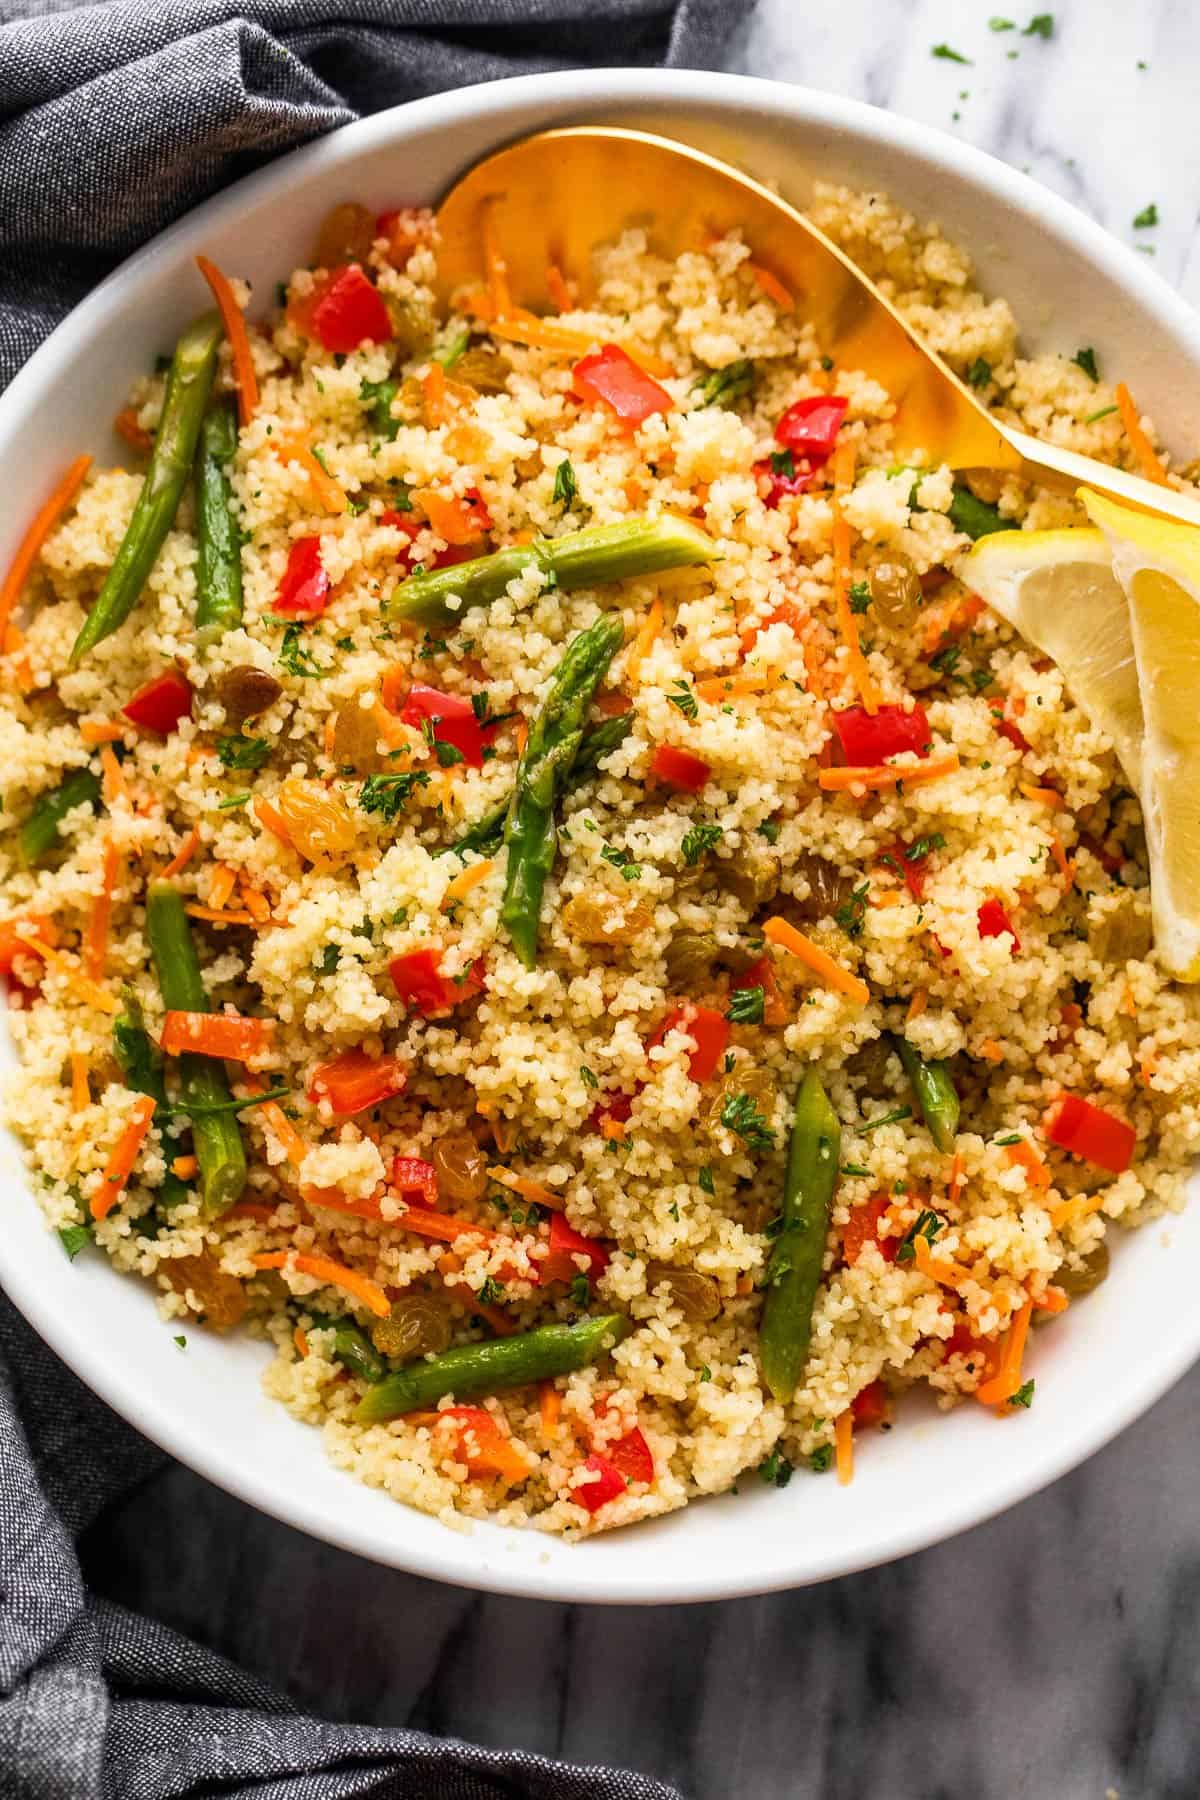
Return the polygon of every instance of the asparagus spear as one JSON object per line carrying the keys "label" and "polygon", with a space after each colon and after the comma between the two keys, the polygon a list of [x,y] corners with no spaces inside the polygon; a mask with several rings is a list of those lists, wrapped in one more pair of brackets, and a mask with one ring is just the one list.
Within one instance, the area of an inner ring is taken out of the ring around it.
{"label": "asparagus spear", "polygon": [[[193,1142],[199,1166],[199,1182],[203,1210],[209,1214],[222,1213],[240,1197],[246,1181],[246,1157],[235,1113],[199,1110],[230,1099],[230,1090],[220,1060],[189,1052],[178,1058],[184,1105],[195,1101],[198,1110],[191,1115]],[[147,932],[165,1009],[207,1013],[211,1009],[202,981],[198,959],[181,896],[169,882],[152,882],[147,897]]]}
{"label": "asparagus spear", "polygon": [[223,401],[211,407],[205,415],[201,429],[195,476],[198,545],[196,626],[213,637],[242,623],[243,609],[241,558],[238,528],[232,512],[228,468],[235,455],[239,436],[234,408]]}
{"label": "asparagus spear", "polygon": [[99,595],[77,637],[70,659],[72,666],[123,623],[135,605],[174,518],[193,463],[202,420],[212,386],[222,329],[219,315],[213,311],[194,322],[177,341],[168,376],[162,414],[144,482],[118,552]]}
{"label": "asparagus spear", "polygon": [[577,759],[583,732],[583,720],[599,683],[623,640],[623,627],[618,615],[603,615],[571,642],[551,680],[547,693],[533,719],[518,766],[514,790],[505,825],[504,840],[508,851],[505,888],[500,917],[518,954],[527,967],[534,966],[543,889],[557,852],[556,803]]}
{"label": "asparagus spear", "polygon": [[432,1358],[418,1360],[374,1385],[358,1405],[354,1417],[359,1424],[380,1422],[432,1406],[449,1393],[459,1400],[475,1394],[489,1394],[550,1378],[582,1368],[628,1335],[629,1322],[621,1313],[580,1318],[575,1324],[543,1326],[525,1333],[481,1343],[458,1346]]}
{"label": "asparagus spear", "polygon": [[379,1381],[386,1373],[386,1364],[367,1337],[349,1317],[343,1317],[332,1320],[320,1320],[314,1328],[334,1331],[333,1357],[354,1374],[371,1383]]}
{"label": "asparagus spear", "polygon": [[841,1128],[815,1070],[807,1071],[796,1098],[785,1177],[781,1229],[768,1264],[768,1289],[759,1331],[760,1360],[767,1386],[778,1401],[790,1402],[803,1375],[808,1354],[813,1310],[821,1276],[828,1221],[837,1176]]}
{"label": "asparagus spear", "polygon": [[83,768],[67,775],[57,788],[40,796],[19,831],[19,849],[26,866],[36,866],[61,845],[59,826],[70,811],[84,804],[94,805],[100,800],[101,785],[97,775]]}
{"label": "asparagus spear", "polygon": [[943,1061],[925,1061],[904,1038],[897,1038],[896,1048],[921,1110],[924,1121],[937,1148],[944,1152],[953,1152],[959,1117],[960,1103],[947,1063]]}
{"label": "asparagus spear", "polygon": [[183,1144],[171,1127],[165,1123],[168,1109],[162,1063],[155,1047],[144,1027],[138,1002],[131,992],[124,995],[124,1011],[114,1019],[112,1030],[113,1053],[128,1087],[156,1100],[156,1118],[162,1134],[163,1151],[168,1163],[168,1170],[159,1189],[159,1205],[168,1212],[187,1197],[188,1185],[171,1171],[170,1165],[175,1156],[182,1154]]}
{"label": "asparagus spear", "polygon": [[656,518],[634,518],[520,546],[511,546],[484,557],[442,569],[413,574],[397,588],[388,606],[389,618],[427,625],[445,624],[459,616],[447,604],[452,595],[461,598],[461,610],[491,603],[506,591],[508,583],[530,566],[539,566],[564,590],[615,582],[678,567],[712,562],[718,553],[711,539],[694,523],[667,513]]}
{"label": "asparagus spear", "polygon": [[[563,788],[575,788],[596,771],[600,760],[619,745],[632,727],[634,714],[630,711],[610,718],[584,732],[573,766]],[[511,792],[442,852],[471,850],[490,855],[498,849],[502,840],[505,821],[512,801]]]}

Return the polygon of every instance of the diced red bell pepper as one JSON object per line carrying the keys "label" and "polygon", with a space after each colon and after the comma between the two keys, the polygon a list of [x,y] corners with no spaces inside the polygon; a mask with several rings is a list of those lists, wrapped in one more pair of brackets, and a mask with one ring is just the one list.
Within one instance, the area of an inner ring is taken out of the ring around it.
{"label": "diced red bell pepper", "polygon": [[549,1230],[549,1254],[538,1266],[541,1283],[562,1282],[570,1284],[581,1271],[574,1258],[586,1258],[588,1279],[593,1282],[603,1273],[610,1259],[609,1253],[598,1240],[576,1231],[561,1214],[551,1214]]}
{"label": "diced red bell pepper", "polygon": [[803,493],[811,486],[819,471],[818,467],[795,471],[790,475],[775,467],[771,459],[763,459],[753,464],[752,471],[756,478],[759,495],[765,506],[770,510],[776,510],[782,498]]}
{"label": "diced red bell pepper", "polygon": [[788,598],[776,603],[764,618],[746,627],[740,634],[740,645],[743,657],[748,656],[755,644],[759,635],[770,626],[779,623],[785,623],[798,638],[807,622],[807,615],[801,607]]}
{"label": "diced red bell pepper", "polygon": [[432,212],[427,207],[411,206],[386,211],[376,216],[376,236],[388,239],[387,257],[393,267],[404,269],[415,248],[432,241],[434,226]]}
{"label": "diced red bell pepper", "polygon": [[403,514],[393,509],[388,509],[380,515],[378,522],[381,526],[391,527],[401,533],[404,541],[396,553],[396,562],[406,574],[410,573],[414,562],[411,552],[411,542],[418,524],[411,513]]}
{"label": "diced red bell pepper", "polygon": [[768,1026],[777,1026],[786,1022],[787,1014],[784,1008],[772,956],[767,952],[746,970],[735,980],[734,987],[745,988],[762,987],[764,991],[763,1022]]}
{"label": "diced red bell pepper", "polygon": [[880,764],[889,757],[904,752],[914,752],[921,757],[928,757],[930,746],[930,728],[924,709],[918,704],[909,710],[899,704],[880,705],[873,716],[862,705],[847,708],[833,714],[834,729],[848,764],[857,767]]}
{"label": "diced red bell pepper", "polygon": [[891,1403],[887,1390],[881,1381],[876,1380],[861,1389],[852,1402],[852,1413],[855,1426],[868,1427],[887,1425],[891,1416]]}
{"label": "diced red bell pepper", "polygon": [[994,709],[992,714],[996,731],[1022,753],[1029,752],[1032,747],[1030,743],[1013,720]]}
{"label": "diced red bell pepper", "polygon": [[441,953],[439,949],[428,948],[408,952],[393,958],[389,964],[389,973],[399,996],[408,1006],[428,1018],[444,1015],[458,1005],[482,992],[485,985],[483,959],[478,959],[469,966],[464,979],[443,976],[440,969]]}
{"label": "diced red bell pepper", "polygon": [[574,365],[572,375],[575,392],[582,399],[602,403],[609,407],[619,420],[633,429],[654,414],[670,412],[673,403],[670,394],[649,375],[620,347],[610,343],[584,357]]}
{"label": "diced red bell pepper", "polygon": [[594,1478],[585,1484],[571,1489],[569,1497],[584,1506],[589,1512],[594,1514],[607,1503],[625,1493],[627,1484],[625,1478],[609,1458],[598,1453],[591,1453],[582,1466]]}
{"label": "diced red bell pepper", "polygon": [[1011,939],[1010,954],[1016,954],[1021,949],[1020,940],[1000,901],[994,898],[990,898],[979,906],[977,913],[977,928],[980,939],[997,937],[1008,933]]}
{"label": "diced red bell pepper", "polygon": [[677,1029],[691,1037],[695,1046],[689,1056],[689,1078],[698,1083],[707,1082],[716,1071],[728,1047],[730,1036],[730,1024],[724,1015],[714,1009],[686,1002],[671,1009],[647,1043],[648,1050],[662,1044],[669,1031]]}
{"label": "diced red bell pepper", "polygon": [[632,1112],[633,1096],[621,1093],[614,1093],[595,1105],[589,1119],[589,1125],[592,1130],[603,1131],[607,1120],[622,1125],[628,1122]]}
{"label": "diced red bell pepper", "polygon": [[402,1198],[419,1192],[427,1206],[434,1206],[438,1198],[438,1183],[436,1171],[433,1165],[422,1159],[400,1155],[393,1159],[390,1179],[391,1185]]}
{"label": "diced red bell pepper", "polygon": [[777,441],[795,454],[823,463],[832,454],[848,405],[848,399],[838,396],[817,395],[800,400],[787,409],[777,423],[774,434]]}
{"label": "diced red bell pepper", "polygon": [[384,301],[359,264],[347,264],[333,271],[321,285],[308,310],[312,333],[327,351],[337,354],[349,354],[366,342],[386,343],[393,337],[392,324]]}
{"label": "diced red bell pepper", "polygon": [[711,776],[711,766],[701,758],[681,749],[671,746],[659,746],[653,753],[650,763],[650,773],[669,786],[688,792],[700,792]]}
{"label": "diced red bell pepper", "polygon": [[254,1059],[269,1048],[274,1031],[274,1021],[235,1014],[175,1010],[166,1012],[160,1045],[165,1054],[175,1056],[186,1053],[244,1062]]}
{"label": "diced red bell pepper", "polygon": [[407,1067],[395,1057],[369,1057],[362,1049],[352,1048],[314,1069],[308,1091],[309,1100],[315,1104],[322,1099],[327,1100],[335,1117],[349,1117],[378,1105],[402,1092],[407,1082]]}
{"label": "diced red bell pepper", "polygon": [[499,1475],[511,1483],[524,1482],[532,1471],[532,1466],[511,1438],[503,1432],[496,1418],[484,1408],[464,1405],[439,1409],[435,1414],[419,1415],[432,1429],[453,1430],[455,1437],[454,1459],[464,1463],[472,1477]]}
{"label": "diced red bell pepper", "polygon": [[124,716],[139,727],[165,736],[174,731],[182,718],[190,715],[192,700],[192,687],[179,670],[169,669],[152,679],[137,690],[121,709]]}
{"label": "diced red bell pepper", "polygon": [[495,728],[483,728],[470,701],[460,696],[447,694],[425,684],[413,684],[399,716],[402,723],[420,729],[427,724],[431,726],[435,743],[447,743],[458,751],[468,766],[476,770],[483,767],[483,748],[491,741]]}
{"label": "diced red bell pepper", "polygon": [[927,851],[918,857],[910,857],[910,847],[900,840],[880,853],[879,861],[883,866],[891,868],[902,877],[912,897],[918,901],[924,900],[930,852]]}
{"label": "diced red bell pepper", "polygon": [[1047,1125],[1047,1136],[1052,1143],[1114,1174],[1121,1174],[1131,1166],[1137,1134],[1133,1127],[1113,1114],[1078,1096],[1064,1095]]}
{"label": "diced red bell pepper", "polygon": [[855,1265],[867,1243],[874,1244],[885,1261],[894,1262],[901,1239],[893,1236],[882,1239],[878,1234],[880,1222],[890,1209],[891,1201],[887,1194],[876,1194],[864,1203],[853,1208],[843,1232],[842,1248],[845,1262],[850,1266]]}
{"label": "diced red bell pepper", "polygon": [[322,615],[329,601],[331,585],[322,561],[319,537],[311,536],[295,540],[291,545],[286,568],[271,610],[278,615],[313,618]]}
{"label": "diced red bell pepper", "polygon": [[619,1439],[609,1444],[606,1449],[606,1456],[625,1479],[649,1484],[653,1482],[655,1473],[653,1456],[640,1428],[635,1427]]}

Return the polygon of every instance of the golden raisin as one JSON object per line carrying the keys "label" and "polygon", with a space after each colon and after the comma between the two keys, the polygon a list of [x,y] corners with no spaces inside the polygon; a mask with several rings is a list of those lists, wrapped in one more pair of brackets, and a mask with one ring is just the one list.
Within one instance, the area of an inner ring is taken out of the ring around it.
{"label": "golden raisin", "polygon": [[393,1303],[388,1317],[371,1325],[371,1337],[376,1349],[382,1354],[404,1360],[441,1352],[449,1346],[452,1328],[447,1303],[437,1295],[417,1291],[402,1296]]}
{"label": "golden raisin", "polygon": [[896,551],[875,565],[868,577],[870,595],[877,617],[885,624],[897,628],[911,623],[921,603],[922,595],[920,580],[912,560],[902,552]]}
{"label": "golden raisin", "polygon": [[563,909],[562,922],[568,934],[581,943],[603,946],[626,945],[633,943],[648,930],[652,922],[652,916],[649,909],[631,898],[597,887],[575,894]]}
{"label": "golden raisin", "polygon": [[373,696],[366,696],[372,703],[364,705],[361,693],[341,703],[335,715],[332,748],[333,762],[338,769],[349,768],[362,775],[380,772],[388,766],[386,756],[379,749],[380,734],[374,711]]}
{"label": "golden raisin", "polygon": [[356,834],[355,820],[342,796],[312,780],[290,776],[282,785],[277,800],[278,809],[285,822],[290,839],[300,854],[312,862],[343,857],[352,847]]}
{"label": "golden raisin", "polygon": [[198,1304],[203,1323],[218,1331],[228,1330],[240,1323],[247,1309],[247,1302],[242,1282],[223,1270],[213,1252],[206,1250],[196,1255],[165,1259],[159,1264],[159,1271],[178,1295],[185,1298],[190,1289]]}
{"label": "golden raisin", "polygon": [[371,250],[375,235],[375,217],[367,208],[356,202],[344,202],[334,207],[322,221],[314,247],[312,261],[314,266],[327,270],[352,262],[364,263]]}
{"label": "golden raisin", "polygon": [[686,1322],[711,1322],[721,1311],[720,1290],[713,1279],[695,1270],[673,1268],[669,1265],[652,1261],[646,1266],[646,1290],[652,1291],[659,1286],[667,1286],[672,1301],[678,1308]]}
{"label": "golden raisin", "polygon": [[471,1135],[465,1132],[454,1132],[439,1140],[432,1150],[432,1161],[438,1177],[439,1192],[454,1201],[471,1201],[479,1199],[487,1188],[488,1158]]}

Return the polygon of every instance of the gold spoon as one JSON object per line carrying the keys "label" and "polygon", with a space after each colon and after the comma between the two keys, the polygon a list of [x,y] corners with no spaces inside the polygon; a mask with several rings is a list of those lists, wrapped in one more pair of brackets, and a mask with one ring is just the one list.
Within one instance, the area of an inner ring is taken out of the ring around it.
{"label": "gold spoon", "polygon": [[1187,523],[1200,525],[1200,506],[1174,490],[1039,440],[1000,422],[914,332],[859,268],[795,208],[750,176],[694,148],[650,133],[606,125],[549,130],[522,139],[478,163],[449,190],[437,212],[440,230],[439,285],[444,298],[482,277],[485,231],[502,250],[512,305],[543,313],[552,302],[546,275],[552,265],[574,281],[584,306],[592,289],[592,252],[633,226],[646,230],[650,250],[670,259],[738,229],[754,255],[795,296],[799,313],[814,324],[820,348],[842,367],[864,371],[882,385],[895,403],[894,444],[900,457],[922,450],[929,461],[959,470],[1013,471],[1041,485],[1073,492],[1081,483],[1122,502]]}

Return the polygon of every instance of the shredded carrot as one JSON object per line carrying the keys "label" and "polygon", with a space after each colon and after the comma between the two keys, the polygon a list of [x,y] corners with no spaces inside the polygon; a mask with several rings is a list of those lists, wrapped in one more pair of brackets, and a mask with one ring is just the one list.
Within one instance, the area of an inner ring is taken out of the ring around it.
{"label": "shredded carrot", "polygon": [[628,1122],[606,1115],[601,1119],[600,1126],[601,1134],[606,1140],[615,1141],[621,1141],[626,1137],[628,1130]]}
{"label": "shredded carrot", "polygon": [[494,859],[484,859],[466,868],[449,882],[441,903],[442,911],[463,898],[475,887],[487,878],[494,866]]}
{"label": "shredded carrot", "polygon": [[231,353],[235,383],[237,387],[240,423],[243,428],[250,422],[259,404],[259,392],[245,320],[228,279],[206,256],[198,255],[196,259],[197,266],[213,292],[221,316]]}
{"label": "shredded carrot", "polygon": [[954,1209],[958,1204],[960,1194],[965,1182],[962,1154],[956,1149],[952,1158],[947,1188],[947,1206]]}
{"label": "shredded carrot", "polygon": [[570,289],[560,269],[553,263],[547,266],[546,277],[547,289],[556,308],[560,313],[572,310],[574,303]]}
{"label": "shredded carrot", "polygon": [[984,1405],[1000,1405],[1009,1400],[1021,1387],[1021,1365],[1033,1307],[1032,1301],[1027,1299],[1011,1323],[1004,1339],[996,1372],[976,1389],[975,1397]]}
{"label": "shredded carrot", "polygon": [[200,844],[200,835],[198,829],[193,828],[185,838],[176,854],[160,872],[158,878],[160,880],[172,878],[182,872],[194,857]]}
{"label": "shredded carrot", "polygon": [[530,1178],[514,1174],[500,1165],[489,1166],[487,1173],[490,1178],[520,1195],[527,1200],[556,1211],[562,1211],[566,1203],[559,1194]]}
{"label": "shredded carrot", "polygon": [[[308,1153],[310,1147],[276,1102],[270,1101],[254,1109],[263,1123],[272,1131],[293,1167],[299,1169]],[[247,1084],[253,1091],[262,1091],[262,1084],[257,1081]]]}
{"label": "shredded carrot", "polygon": [[761,694],[773,691],[780,685],[781,677],[778,669],[770,668],[757,673],[750,672],[709,677],[695,683],[694,690],[699,697],[713,704],[719,704],[730,698]]}
{"label": "shredded carrot", "polygon": [[854,1464],[853,1441],[853,1416],[851,1408],[846,1408],[835,1420],[835,1464],[838,1483],[843,1486],[847,1486],[852,1482]]}
{"label": "shredded carrot", "polygon": [[840,442],[832,460],[833,489],[831,502],[833,517],[834,596],[839,630],[847,649],[851,674],[863,705],[870,716],[878,712],[879,696],[861,648],[857,624],[849,599],[850,575],[850,531],[842,507],[842,499],[852,485],[856,451],[853,441],[848,439]]}
{"label": "shredded carrot", "polygon": [[443,494],[434,489],[415,489],[412,497],[425,513],[433,530],[449,544],[459,547],[473,544],[482,537],[478,514],[469,501],[459,496]]}
{"label": "shredded carrot", "polygon": [[747,265],[750,274],[761,290],[771,302],[783,312],[792,312],[796,306],[793,295],[783,282],[769,269],[761,265],[751,263]]}
{"label": "shredded carrot", "polygon": [[[515,308],[504,317],[492,320],[488,327],[490,335],[501,340],[565,356],[579,358],[594,350],[600,340],[596,333],[570,329],[550,320],[544,320],[522,308]],[[674,375],[674,366],[635,341],[612,339],[645,373],[659,378]]]}
{"label": "shredded carrot", "polygon": [[350,501],[344,490],[322,465],[305,436],[296,433],[272,441],[275,454],[285,466],[292,462],[298,463],[303,470],[313,495],[329,513],[343,514],[349,511]]}
{"label": "shredded carrot", "polygon": [[1029,800],[1055,810],[1062,808],[1064,803],[1062,794],[1055,788],[1027,783],[1018,783],[1019,791]]}
{"label": "shredded carrot", "polygon": [[285,821],[277,809],[266,799],[256,796],[253,802],[253,810],[259,822],[289,849],[293,848],[292,841]]}
{"label": "shredded carrot", "polygon": [[1054,1229],[1061,1232],[1065,1226],[1073,1224],[1099,1210],[1104,1201],[1104,1192],[1091,1195],[1080,1195],[1060,1202],[1050,1209],[1049,1216],[1050,1222]]}
{"label": "shredded carrot", "polygon": [[72,1108],[74,1114],[84,1111],[91,1103],[91,1095],[89,1081],[88,1063],[85,1055],[73,1052],[70,1056]]}
{"label": "shredded carrot", "polygon": [[994,1039],[989,1038],[980,1042],[978,1054],[991,1062],[998,1063],[1005,1061],[1005,1053],[1002,1048]]}
{"label": "shredded carrot", "polygon": [[14,935],[51,967],[77,992],[84,1001],[99,1010],[111,1014],[119,1011],[119,1002],[105,989],[87,975],[73,959],[52,947],[37,936],[32,926],[18,924],[13,927]]}
{"label": "shredded carrot", "polygon": [[149,453],[153,446],[153,435],[140,424],[136,407],[129,406],[119,411],[113,421],[113,432],[120,437],[138,453],[144,455]]}
{"label": "shredded carrot", "polygon": [[101,892],[94,899],[84,935],[82,955],[82,964],[89,977],[98,981],[104,974],[114,890],[120,874],[121,858],[111,837],[106,840],[103,855]]}
{"label": "shredded carrot", "polygon": [[127,1122],[121,1132],[104,1167],[101,1184],[89,1202],[93,1219],[102,1220],[117,1202],[132,1171],[142,1144],[148,1132],[156,1107],[156,1102],[152,1096],[142,1095],[137,1098],[130,1109]]}
{"label": "shredded carrot", "polygon": [[1052,857],[1062,877],[1065,889],[1070,889],[1074,884],[1076,869],[1074,863],[1067,858],[1064,847],[1057,832],[1051,834],[1050,848]]}
{"label": "shredded carrot", "polygon": [[524,718],[520,718],[513,724],[513,733],[518,756],[523,755],[528,739],[528,723]]}
{"label": "shredded carrot", "polygon": [[1034,1147],[1028,1140],[1021,1138],[1019,1142],[1006,1147],[1006,1158],[1011,1166],[1019,1166],[1024,1169],[1028,1184],[1038,1191],[1043,1191],[1051,1186],[1051,1175],[1049,1169]]}
{"label": "shredded carrot", "polygon": [[1124,988],[1120,1004],[1124,1012],[1131,1018],[1136,1018],[1138,1014],[1138,1005],[1131,987],[1127,982]]}
{"label": "shredded carrot", "polygon": [[1049,1285],[1039,1294],[1032,1297],[1034,1310],[1056,1315],[1066,1311],[1070,1303],[1067,1294],[1059,1288]]}
{"label": "shredded carrot", "polygon": [[197,903],[187,904],[185,909],[189,916],[220,927],[255,926],[257,922],[250,911],[233,909],[225,910],[217,909]]}
{"label": "shredded carrot", "polygon": [[927,1238],[921,1233],[916,1233],[912,1240],[915,1261],[918,1271],[941,1285],[957,1290],[974,1278],[972,1272],[950,1258],[935,1256]]}
{"label": "shredded carrot", "polygon": [[553,1380],[544,1380],[539,1387],[539,1427],[543,1443],[548,1446],[554,1443],[558,1438],[561,1407],[561,1396]]}
{"label": "shredded carrot", "polygon": [[515,1144],[519,1136],[519,1124],[501,1115],[491,1118],[492,1135],[497,1149],[501,1154],[508,1154]]}
{"label": "shredded carrot", "polygon": [[920,1016],[927,1008],[929,999],[928,990],[923,988],[918,988],[912,994],[906,1016],[906,1022],[911,1022]]}
{"label": "shredded carrot", "polygon": [[85,745],[92,747],[118,742],[122,740],[124,734],[123,727],[115,721],[95,720],[81,720],[79,727],[81,738]]}
{"label": "shredded carrot", "polygon": [[515,1323],[498,1307],[481,1302],[474,1295],[469,1302],[471,1311],[483,1319],[497,1336],[504,1337],[513,1335],[517,1329]]}
{"label": "shredded carrot", "polygon": [[636,689],[639,682],[641,665],[653,644],[662,631],[664,613],[661,599],[656,596],[643,621],[626,659],[626,681],[630,689]]}
{"label": "shredded carrot", "polygon": [[958,771],[960,763],[956,753],[939,758],[932,758],[906,765],[883,764],[870,766],[829,768],[818,770],[818,784],[823,791],[838,792],[860,786],[867,790],[882,789],[903,784],[909,787],[942,778]]}
{"label": "shredded carrot", "polygon": [[354,1296],[379,1317],[388,1317],[391,1306],[384,1290],[368,1278],[324,1255],[290,1251],[258,1253],[251,1259],[255,1268],[260,1270],[289,1268],[326,1284],[338,1287]]}
{"label": "shredded carrot", "polygon": [[[887,909],[904,903],[905,896],[901,891],[892,889],[870,894],[868,903],[873,907]],[[917,1007],[918,1013],[925,1008],[923,1003]]]}
{"label": "shredded carrot", "polygon": [[110,744],[105,744],[99,748],[102,773],[102,792],[105,805],[110,808],[119,799],[131,804],[130,790],[122,768]]}
{"label": "shredded carrot", "polygon": [[397,1228],[439,1241],[453,1243],[466,1236],[476,1236],[488,1243],[494,1243],[500,1235],[488,1226],[471,1221],[462,1220],[433,1208],[410,1205],[394,1222]]}
{"label": "shredded carrot", "polygon": [[762,928],[764,937],[795,955],[828,987],[845,995],[857,1004],[866,1004],[870,996],[867,985],[839,964],[815,943],[782,917],[774,916],[766,921]]}
{"label": "shredded carrot", "polygon": [[197,1158],[193,1155],[181,1155],[174,1158],[171,1164],[171,1172],[181,1180],[189,1180],[196,1176],[199,1167]]}
{"label": "shredded carrot", "polygon": [[1115,389],[1115,396],[1124,432],[1143,475],[1148,479],[1160,485],[1169,485],[1165,469],[1141,423],[1139,413],[1128,388],[1124,382],[1119,382]]}
{"label": "shredded carrot", "polygon": [[964,596],[957,594],[930,609],[926,617],[922,640],[923,654],[930,655],[945,641],[962,636],[985,608],[985,604],[979,596],[972,594]]}
{"label": "shredded carrot", "polygon": [[1151,1053],[1141,1059],[1139,1066],[1139,1077],[1143,1084],[1149,1086],[1151,1081],[1159,1066],[1159,1059],[1155,1054]]}
{"label": "shredded carrot", "polygon": [[243,1200],[234,1204],[224,1215],[225,1219],[244,1219],[261,1224],[269,1224],[273,1219],[277,1210],[275,1205],[257,1201]]}
{"label": "shredded carrot", "polygon": [[445,370],[440,363],[432,362],[421,379],[424,423],[429,430],[447,423],[448,411]]}
{"label": "shredded carrot", "polygon": [[309,1351],[307,1335],[302,1327],[297,1324],[293,1333],[293,1343],[298,1354],[301,1359],[307,1358]]}
{"label": "shredded carrot", "polygon": [[31,569],[47,539],[75,498],[91,466],[92,458],[82,454],[72,462],[34,516],[0,585],[0,638],[4,633]]}
{"label": "shredded carrot", "polygon": [[237,883],[237,873],[226,864],[218,864],[211,879],[208,904],[217,911],[222,911],[232,896]]}

